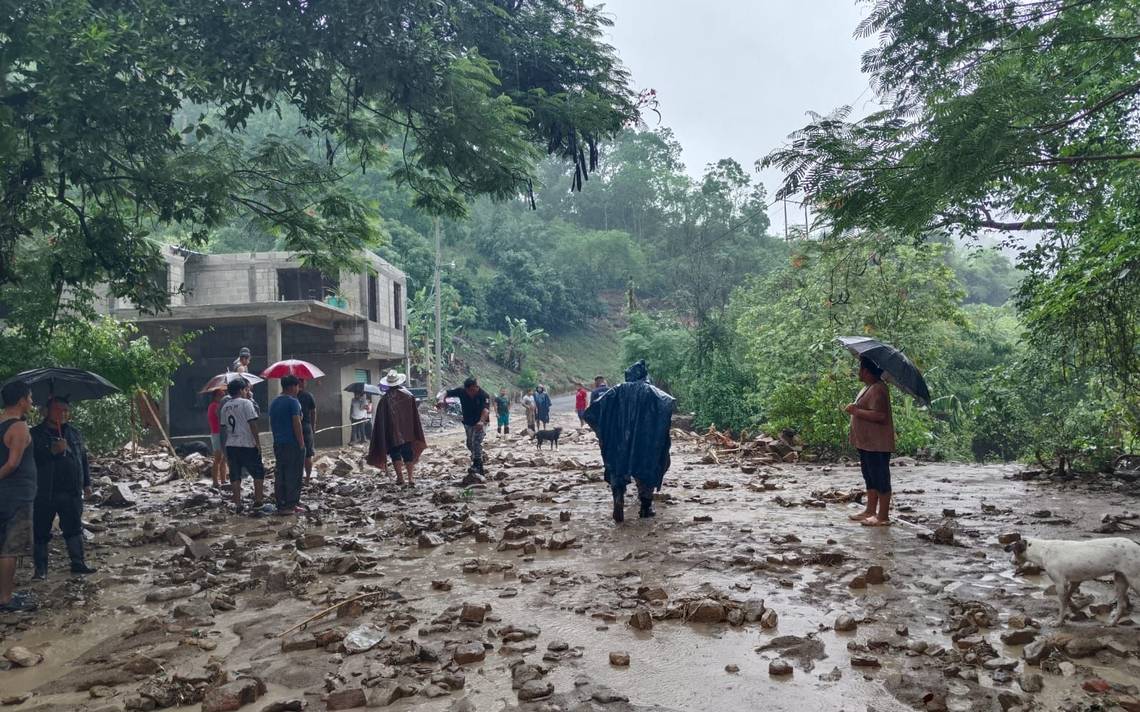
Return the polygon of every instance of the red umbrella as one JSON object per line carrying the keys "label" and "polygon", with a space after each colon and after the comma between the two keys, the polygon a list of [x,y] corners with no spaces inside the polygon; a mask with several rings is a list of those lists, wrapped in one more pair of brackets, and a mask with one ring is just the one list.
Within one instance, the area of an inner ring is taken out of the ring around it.
{"label": "red umbrella", "polygon": [[287,375],[292,375],[305,380],[310,380],[324,376],[324,372],[312,364],[302,360],[288,359],[271,364],[261,375],[265,378],[279,379]]}

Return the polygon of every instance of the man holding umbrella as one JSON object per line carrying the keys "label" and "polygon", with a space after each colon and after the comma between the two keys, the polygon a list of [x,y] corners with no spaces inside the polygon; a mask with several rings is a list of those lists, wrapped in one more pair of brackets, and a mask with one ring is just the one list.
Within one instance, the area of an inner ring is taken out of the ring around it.
{"label": "man holding umbrella", "polygon": [[34,510],[34,576],[38,579],[46,578],[53,524],[57,516],[70,561],[70,569],[73,574],[90,574],[96,571],[85,563],[82,518],[84,496],[91,496],[90,470],[83,437],[69,422],[71,411],[69,400],[62,396],[53,396],[47,402],[44,419],[31,430],[38,477],[38,484]]}

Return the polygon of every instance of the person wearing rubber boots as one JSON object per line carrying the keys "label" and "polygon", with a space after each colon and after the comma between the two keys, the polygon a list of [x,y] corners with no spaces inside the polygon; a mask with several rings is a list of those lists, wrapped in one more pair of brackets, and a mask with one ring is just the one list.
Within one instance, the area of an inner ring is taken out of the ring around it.
{"label": "person wearing rubber boots", "polygon": [[616,523],[624,521],[624,496],[629,482],[636,481],[640,503],[639,518],[654,517],[653,494],[660,489],[663,478],[670,465],[670,428],[675,399],[649,383],[648,368],[643,360],[632,365],[625,373],[626,381],[594,400],[584,413],[584,419],[596,434],[603,459],[605,479],[611,488],[613,497],[613,517]]}
{"label": "person wearing rubber boots", "polygon": [[74,574],[92,574],[97,570],[87,565],[85,558],[82,519],[84,497],[91,494],[90,470],[84,441],[78,430],[70,424],[70,405],[66,399],[54,396],[47,403],[43,420],[31,430],[38,480],[33,516],[34,545],[33,549],[34,577],[38,579],[46,578],[48,568],[50,543],[53,525],[57,517],[70,561],[70,571]]}

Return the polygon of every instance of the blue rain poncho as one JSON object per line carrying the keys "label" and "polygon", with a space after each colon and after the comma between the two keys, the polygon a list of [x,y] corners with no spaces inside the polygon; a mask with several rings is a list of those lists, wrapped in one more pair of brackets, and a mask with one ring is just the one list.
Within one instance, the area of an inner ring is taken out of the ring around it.
{"label": "blue rain poncho", "polygon": [[631,480],[636,480],[643,491],[651,491],[660,489],[663,478],[670,466],[670,428],[675,399],[648,382],[648,371],[644,361],[639,361],[626,370],[626,382],[614,387],[592,403],[582,416],[597,435],[604,464],[606,481],[616,490],[624,490]]}

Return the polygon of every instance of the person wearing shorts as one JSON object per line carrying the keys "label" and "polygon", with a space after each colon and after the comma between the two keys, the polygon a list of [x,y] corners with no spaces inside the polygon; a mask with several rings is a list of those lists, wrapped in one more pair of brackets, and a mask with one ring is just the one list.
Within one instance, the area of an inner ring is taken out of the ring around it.
{"label": "person wearing shorts", "polygon": [[494,400],[496,409],[497,423],[497,433],[501,435],[509,435],[510,429],[510,400],[507,394],[506,388],[501,388],[499,394]]}
{"label": "person wearing shorts", "polygon": [[415,396],[403,386],[407,377],[391,369],[379,384],[387,389],[376,405],[376,414],[366,459],[369,464],[387,473],[389,460],[395,469],[397,485],[404,485],[404,470],[407,470],[407,485],[415,486],[414,473],[415,465],[427,444]]}
{"label": "person wearing shorts", "polygon": [[217,487],[222,487],[228,483],[228,473],[219,413],[223,400],[227,395],[225,390],[217,389],[212,392],[212,398],[207,410],[207,419],[209,428],[212,456],[212,472],[213,484]]}
{"label": "person wearing shorts", "polygon": [[26,612],[36,609],[36,603],[29,593],[15,591],[15,572],[18,558],[33,555],[33,508],[38,486],[38,479],[31,433],[24,419],[32,407],[31,390],[25,382],[16,380],[4,385],[0,392],[3,409],[0,413],[0,613]]}
{"label": "person wearing shorts", "polygon": [[859,378],[865,385],[852,404],[846,406],[845,411],[851,416],[850,433],[850,442],[857,449],[866,490],[866,508],[861,512],[850,516],[851,520],[860,522],[866,526],[886,526],[890,524],[889,513],[891,494],[890,456],[895,447],[895,438],[888,385],[881,380],[882,370],[875,362],[865,357],[860,360]]}
{"label": "person wearing shorts", "polygon": [[242,486],[243,472],[248,472],[254,482],[254,509],[260,509],[264,502],[264,468],[261,455],[257,423],[258,413],[251,400],[243,396],[249,386],[243,378],[231,382],[228,387],[229,400],[219,409],[220,419],[226,428],[225,449],[235,509],[239,514],[244,510],[242,499]]}

